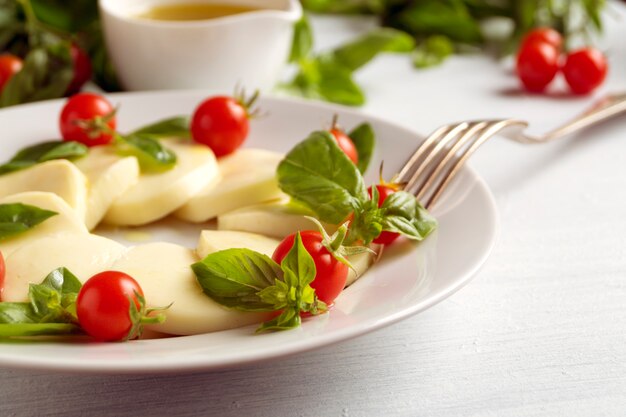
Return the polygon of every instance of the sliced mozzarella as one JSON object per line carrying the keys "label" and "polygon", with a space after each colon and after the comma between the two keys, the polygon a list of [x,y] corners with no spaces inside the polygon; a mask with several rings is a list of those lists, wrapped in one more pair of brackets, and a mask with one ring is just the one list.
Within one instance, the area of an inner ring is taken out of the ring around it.
{"label": "sliced mozzarella", "polygon": [[199,242],[196,251],[200,259],[202,259],[211,253],[232,248],[248,248],[271,257],[274,251],[278,245],[280,241],[261,235],[252,233],[232,231],[222,231],[206,230],[201,232]]}
{"label": "sliced mozzarella", "polygon": [[278,153],[260,149],[241,149],[233,154],[219,159],[218,164],[222,179],[217,183],[204,187],[202,191],[192,198],[174,214],[184,220],[194,222],[203,222],[242,206],[246,206],[278,198],[282,195],[276,180],[276,170],[277,166],[284,156]]}
{"label": "sliced mozzarella", "polygon": [[32,191],[38,191],[54,193],[63,199],[82,218],[84,218],[87,202],[87,180],[80,170],[70,162],[66,160],[52,160],[18,171],[0,176],[0,198],[14,194]]}
{"label": "sliced mozzarella", "polygon": [[[34,242],[44,237],[60,233],[83,234],[87,234],[88,232],[82,220],[72,208],[62,199],[57,195],[47,192],[36,192],[38,191],[16,194],[0,199],[0,204],[5,204],[20,203],[33,206],[58,213],[31,229],[23,233],[0,241],[0,250],[5,258],[17,249],[31,242]],[[33,257],[38,256],[35,253]]]}
{"label": "sliced mozzarella", "polygon": [[148,307],[163,307],[172,304],[164,313],[166,317],[165,323],[149,326],[152,330],[175,335],[189,335],[224,330],[263,321],[268,316],[265,314],[240,312],[222,307],[203,292],[190,266],[199,260],[194,251],[169,243],[151,243],[131,248],[112,268],[130,274],[142,287]]}
{"label": "sliced mozzarella", "polygon": [[84,157],[77,160],[75,164],[87,178],[89,186],[85,223],[88,229],[94,229],[115,201],[138,182],[140,173],[139,165],[135,157],[121,157],[117,155],[112,147],[106,146],[91,147],[89,153]]}
{"label": "sliced mozzarella", "polygon": [[347,257],[349,262],[350,262],[354,269],[349,269],[348,276],[346,282],[346,287],[353,283],[365,273],[374,262],[375,258],[374,254],[368,252],[364,252],[359,254]]}
{"label": "sliced mozzarella", "polygon": [[[281,239],[293,233],[303,230],[317,230],[317,225],[313,222],[304,216],[314,216],[309,210],[299,205],[282,200],[280,201],[262,204],[246,207],[226,213],[218,217],[218,230],[230,230],[250,232],[278,238]],[[323,224],[328,233],[332,233],[336,230],[336,226]]]}
{"label": "sliced mozzarella", "polygon": [[177,162],[174,168],[166,172],[142,174],[138,182],[113,203],[105,217],[104,222],[115,225],[143,225],[164,217],[183,205],[201,190],[219,178],[219,174],[215,157],[210,149],[201,145],[196,145],[184,140],[172,139],[162,141],[163,145],[177,154]]}
{"label": "sliced mozzarella", "polygon": [[83,282],[98,273],[111,269],[111,265],[124,253],[125,247],[112,240],[86,233],[82,234],[69,234],[65,233],[33,240],[12,253],[6,260],[6,274],[2,296],[2,301],[8,301],[19,302],[28,300],[29,285],[41,283],[48,274],[59,267],[65,267]]}

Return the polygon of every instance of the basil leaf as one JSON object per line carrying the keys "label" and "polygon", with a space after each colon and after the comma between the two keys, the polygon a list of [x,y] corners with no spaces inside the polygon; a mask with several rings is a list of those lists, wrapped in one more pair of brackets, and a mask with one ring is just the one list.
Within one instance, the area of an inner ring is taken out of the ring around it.
{"label": "basil leaf", "polygon": [[422,240],[436,228],[437,224],[436,220],[419,203],[413,195],[403,191],[398,191],[388,196],[385,200],[381,208],[385,214],[382,223],[384,231],[398,232],[411,239],[418,240]]}
{"label": "basil leaf", "polygon": [[295,309],[286,309],[277,317],[260,325],[260,326],[255,332],[259,333],[267,331],[279,331],[292,329],[300,326],[301,322],[300,312]]}
{"label": "basil leaf", "polygon": [[434,35],[429,37],[417,47],[414,53],[413,60],[415,67],[420,68],[424,68],[439,65],[449,56],[454,53],[454,46],[450,39],[444,36],[438,35]]}
{"label": "basil leaf", "polygon": [[313,36],[311,27],[308,19],[306,15],[303,15],[301,19],[296,22],[294,26],[294,33],[290,55],[289,62],[296,62],[307,57],[311,52],[313,45]]}
{"label": "basil leaf", "polygon": [[69,44],[59,43],[32,49],[25,58],[22,69],[8,80],[0,95],[0,107],[4,107],[24,103],[59,97],[63,96],[73,77],[73,67]]}
{"label": "basil leaf", "polygon": [[162,171],[171,169],[175,166],[177,159],[176,154],[162,145],[161,143],[149,136],[141,134],[132,134],[122,137],[118,135],[120,145],[119,152],[123,155],[136,157],[141,167],[142,171]]}
{"label": "basil leaf", "polygon": [[295,237],[293,246],[292,247],[281,263],[281,267],[285,274],[284,280],[289,286],[298,288],[299,289],[303,288],[310,284],[315,279],[316,271],[316,267],[312,257],[304,247],[300,233],[298,232]]}
{"label": "basil leaf", "polygon": [[61,267],[51,272],[44,280],[41,284],[62,294],[73,293],[78,293],[83,285],[74,274],[64,267]]}
{"label": "basil leaf", "polygon": [[0,241],[20,233],[28,231],[49,218],[58,214],[52,211],[44,210],[34,206],[26,205],[19,203],[5,204],[0,205]]}
{"label": "basil leaf", "polygon": [[362,36],[351,42],[336,49],[330,53],[330,59],[351,71],[355,71],[369,62],[381,52],[409,52],[413,50],[415,46],[415,42],[412,36],[402,31],[390,28],[381,28],[372,31]]}
{"label": "basil leaf", "polygon": [[366,172],[373,154],[376,144],[374,131],[369,123],[363,123],[351,131],[348,135],[354,144],[356,148],[358,156],[358,162],[357,167],[362,174]]}
{"label": "basil leaf", "polygon": [[81,143],[69,141],[49,141],[30,146],[23,149],[13,156],[8,163],[0,165],[0,175],[7,173],[12,172],[30,167],[39,163],[57,159],[65,159],[72,160],[83,156],[87,154],[88,148]]}
{"label": "basil leaf", "polygon": [[77,320],[75,303],[82,284],[68,269],[62,267],[53,271],[43,280],[41,284],[31,284],[29,288],[29,297],[32,308],[35,314],[39,317],[38,322],[73,322]]}
{"label": "basil leaf", "polygon": [[282,279],[283,273],[278,264],[268,257],[248,249],[230,249],[210,254],[200,262],[196,263],[191,266],[203,291],[215,301],[227,307],[243,311],[273,311],[270,305],[262,300],[258,294],[262,290],[273,285],[277,279]]}
{"label": "basil leaf", "polygon": [[131,136],[135,135],[148,136],[154,139],[175,137],[180,138],[189,138],[191,137],[189,117],[184,116],[180,116],[163,120],[143,127],[132,132]]}
{"label": "basil leaf", "polygon": [[367,194],[362,177],[356,167],[339,147],[329,133],[320,131],[312,133],[308,138],[292,149],[278,166],[277,175],[279,186],[283,191],[312,210],[320,220],[333,224],[342,223],[359,205],[361,200],[367,200]]}
{"label": "basil leaf", "polygon": [[27,302],[0,302],[0,323],[4,324],[19,323],[37,323],[39,317],[33,310],[31,304]]}
{"label": "basil leaf", "polygon": [[74,324],[64,323],[13,323],[9,324],[0,324],[0,337],[15,337],[38,336],[47,336],[62,335],[77,334],[81,333],[81,328]]}

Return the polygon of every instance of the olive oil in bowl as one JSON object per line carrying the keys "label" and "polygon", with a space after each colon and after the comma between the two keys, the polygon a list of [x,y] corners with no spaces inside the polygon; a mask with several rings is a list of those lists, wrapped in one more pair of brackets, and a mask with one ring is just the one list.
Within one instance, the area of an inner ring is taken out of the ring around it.
{"label": "olive oil in bowl", "polygon": [[212,3],[189,3],[187,4],[172,4],[156,6],[138,15],[139,18],[164,21],[183,21],[206,20],[260,10],[260,8],[222,3],[210,4]]}

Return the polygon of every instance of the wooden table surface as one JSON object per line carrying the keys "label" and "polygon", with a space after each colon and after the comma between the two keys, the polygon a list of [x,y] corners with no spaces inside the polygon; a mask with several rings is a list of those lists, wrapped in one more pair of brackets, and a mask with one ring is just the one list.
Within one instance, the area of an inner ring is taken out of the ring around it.
{"label": "wooden table surface", "polygon": [[[273,362],[224,371],[165,375],[78,375],[26,370],[0,369],[0,416],[200,416],[389,416],[626,416],[626,118],[622,116],[584,133],[544,146],[523,146],[498,138],[483,147],[471,164],[487,182],[498,202],[501,236],[487,264],[469,285],[448,299],[421,314],[384,329],[350,341]],[[533,131],[542,132],[583,110],[594,98],[573,98],[556,92],[549,96],[530,96],[519,92],[508,63],[500,64],[481,56],[455,57],[439,68],[415,72],[405,56],[384,56],[357,75],[370,98],[363,111],[382,116],[425,133],[444,123],[474,118],[516,117],[529,120]],[[617,16],[609,22],[604,43],[611,61],[609,80],[596,97],[610,91],[626,91],[626,7],[613,3]],[[372,26],[364,19],[316,18],[314,22],[320,48],[336,44]]]}

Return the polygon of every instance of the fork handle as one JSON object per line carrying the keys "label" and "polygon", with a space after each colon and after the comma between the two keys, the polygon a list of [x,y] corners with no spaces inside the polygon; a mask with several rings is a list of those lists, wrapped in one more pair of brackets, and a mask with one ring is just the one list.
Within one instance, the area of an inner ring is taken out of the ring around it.
{"label": "fork handle", "polygon": [[551,141],[573,133],[601,122],[609,118],[620,114],[626,112],[626,93],[618,93],[609,95],[597,102],[590,108],[575,118],[568,122],[541,136],[533,136],[519,132],[512,132],[508,137],[522,143],[543,143]]}

